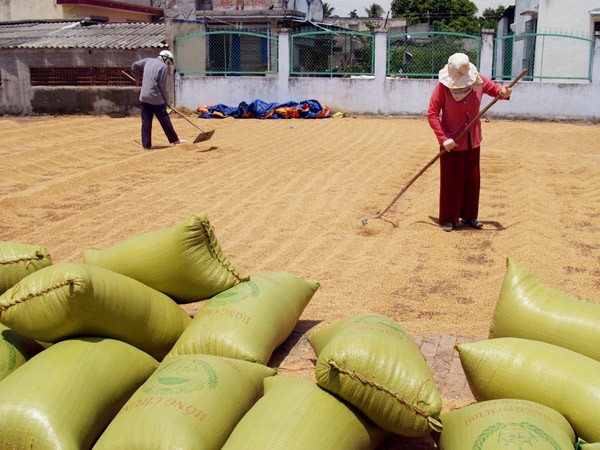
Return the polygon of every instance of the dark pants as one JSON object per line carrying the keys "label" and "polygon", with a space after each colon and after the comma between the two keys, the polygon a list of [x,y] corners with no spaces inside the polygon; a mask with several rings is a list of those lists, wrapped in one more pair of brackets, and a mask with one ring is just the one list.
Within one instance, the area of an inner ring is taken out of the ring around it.
{"label": "dark pants", "polygon": [[142,137],[142,146],[147,149],[151,148],[152,128],[153,116],[156,116],[160,124],[170,143],[176,142],[179,140],[177,134],[174,129],[169,116],[166,110],[166,104],[157,105],[141,102],[141,107],[142,127],[141,131]]}
{"label": "dark pants", "polygon": [[460,218],[467,219],[476,219],[478,215],[480,188],[480,148],[476,147],[463,151],[452,151],[444,153],[440,159],[440,192],[439,215],[439,224],[450,222],[457,225]]}

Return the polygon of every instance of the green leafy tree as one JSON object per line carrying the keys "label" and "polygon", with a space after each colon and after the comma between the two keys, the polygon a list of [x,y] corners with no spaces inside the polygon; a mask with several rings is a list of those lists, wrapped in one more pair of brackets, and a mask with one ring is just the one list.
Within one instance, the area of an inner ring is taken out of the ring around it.
{"label": "green leafy tree", "polygon": [[481,33],[481,28],[477,20],[472,20],[471,18],[463,17],[459,17],[450,21],[438,20],[433,20],[433,26],[437,31],[450,32],[458,32],[473,35],[477,35]]}
{"label": "green leafy tree", "polygon": [[369,7],[365,8],[365,12],[366,12],[368,18],[381,18],[385,11],[384,10],[380,5],[374,3],[369,6]]}
{"label": "green leafy tree", "polygon": [[329,3],[325,2],[323,4],[323,16],[326,17],[331,17],[335,8],[330,5]]}
{"label": "green leafy tree", "polygon": [[496,8],[486,8],[483,12],[482,16],[478,18],[479,25],[481,29],[496,29],[498,22],[502,17],[506,9],[504,6],[499,6]]}
{"label": "green leafy tree", "polygon": [[349,17],[352,18],[358,18],[357,10],[355,9],[349,13]]}
{"label": "green leafy tree", "polygon": [[392,0],[391,7],[392,13],[392,17],[402,17],[406,18],[408,24],[427,23],[437,29],[447,31],[478,34],[480,29],[476,16],[477,11],[477,7],[471,0]]}

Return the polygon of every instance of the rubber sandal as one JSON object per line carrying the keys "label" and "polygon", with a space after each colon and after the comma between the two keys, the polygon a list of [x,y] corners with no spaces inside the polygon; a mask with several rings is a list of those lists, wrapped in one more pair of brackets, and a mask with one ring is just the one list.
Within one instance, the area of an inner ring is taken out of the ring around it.
{"label": "rubber sandal", "polygon": [[445,232],[450,232],[454,230],[454,224],[451,222],[445,222],[442,227]]}
{"label": "rubber sandal", "polygon": [[465,225],[469,226],[476,229],[479,229],[483,228],[483,223],[474,218],[471,218],[467,219],[461,219],[461,222]]}

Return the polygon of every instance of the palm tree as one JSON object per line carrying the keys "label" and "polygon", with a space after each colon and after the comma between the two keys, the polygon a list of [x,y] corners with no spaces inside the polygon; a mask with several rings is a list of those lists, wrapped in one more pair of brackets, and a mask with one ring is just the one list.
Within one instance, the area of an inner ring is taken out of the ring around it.
{"label": "palm tree", "polygon": [[368,8],[364,8],[366,13],[369,18],[381,18],[384,13],[384,10],[380,5],[373,3]]}
{"label": "palm tree", "polygon": [[352,18],[358,18],[357,10],[356,9],[352,10],[349,14],[349,17]]}
{"label": "palm tree", "polygon": [[330,6],[329,3],[325,2],[323,4],[323,16],[326,17],[331,17],[335,8]]}

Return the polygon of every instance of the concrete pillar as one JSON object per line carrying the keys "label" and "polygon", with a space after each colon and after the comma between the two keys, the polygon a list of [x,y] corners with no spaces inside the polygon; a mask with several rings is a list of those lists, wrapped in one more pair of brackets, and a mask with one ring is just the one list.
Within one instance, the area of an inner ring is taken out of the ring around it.
{"label": "concrete pillar", "polygon": [[288,29],[281,29],[278,35],[278,86],[276,98],[279,102],[286,101],[289,97],[289,93],[290,59],[290,34]]}
{"label": "concrete pillar", "polygon": [[486,29],[482,29],[482,40],[480,56],[480,66],[479,71],[488,78],[492,78],[493,59],[494,37],[494,30]]}
{"label": "concrete pillar", "polygon": [[592,79],[592,84],[595,85],[600,86],[600,34],[597,33],[595,36],[595,40],[593,58],[592,75],[591,73]]}
{"label": "concrete pillar", "polygon": [[374,50],[375,54],[374,61],[374,77],[376,82],[383,84],[386,78],[387,72],[387,38],[388,34],[387,29],[383,31],[376,31],[375,34]]}

